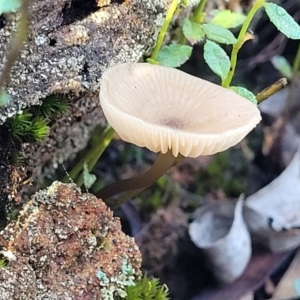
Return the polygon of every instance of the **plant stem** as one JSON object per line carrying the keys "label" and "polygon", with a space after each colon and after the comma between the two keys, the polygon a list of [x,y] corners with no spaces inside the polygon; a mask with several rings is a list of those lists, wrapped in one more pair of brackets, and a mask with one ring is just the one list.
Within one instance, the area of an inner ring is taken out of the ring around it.
{"label": "plant stem", "polygon": [[[97,162],[103,153],[110,143],[113,137],[115,132],[113,128],[109,126],[108,126],[103,133],[103,134],[99,142],[100,143],[95,144],[95,147],[92,147],[90,151],[86,155],[82,165],[82,170],[85,162],[87,165],[89,173],[94,167]],[[77,181],[77,186],[81,187],[83,183],[83,171]]]}
{"label": "plant stem", "polygon": [[153,166],[144,173],[134,177],[116,182],[108,185],[96,192],[95,195],[100,198],[106,202],[108,206],[113,207],[122,204],[113,199],[108,199],[114,196],[126,192],[132,193],[132,191],[141,190],[149,186],[159,179],[174,163],[176,160],[171,151],[169,151],[165,154],[159,153],[156,161]]}
{"label": "plant stem", "polygon": [[[74,166],[72,170],[70,171],[69,176],[75,181],[79,173],[80,174],[81,173],[83,169],[84,163],[87,163],[88,167],[88,169],[90,172],[97,161],[109,144],[113,136],[115,131],[109,125],[102,133],[100,137],[96,143],[95,142],[93,143],[91,148],[78,163]],[[68,181],[68,177],[66,176],[65,175],[61,182],[66,182]],[[80,177],[78,180],[81,181]]]}
{"label": "plant stem", "polygon": [[283,114],[286,120],[288,120],[290,113],[290,112],[292,105],[292,99],[295,99],[296,95],[296,87],[298,80],[299,82],[299,78],[300,58],[300,43],[299,43],[296,55],[292,66],[293,72],[291,83],[287,98],[286,99],[286,103],[285,105]]}
{"label": "plant stem", "polygon": [[168,29],[170,23],[176,11],[179,1],[180,0],[173,0],[171,4],[160,32],[158,37],[157,42],[150,58],[152,60],[156,61],[157,56],[162,45],[163,41]]}
{"label": "plant stem", "polygon": [[227,76],[222,82],[222,86],[225,87],[229,87],[236,69],[237,59],[238,52],[245,41],[245,36],[247,32],[251,22],[254,16],[259,9],[264,6],[265,0],[256,0],[253,5],[247,16],[245,21],[238,36],[237,42],[233,45],[233,48],[231,54],[230,70]]}
{"label": "plant stem", "polygon": [[296,55],[295,60],[294,58],[293,69],[293,73],[295,77],[295,73],[299,71],[300,65],[300,42],[298,48]]}
{"label": "plant stem", "polygon": [[286,87],[287,83],[287,79],[286,78],[282,78],[280,79],[270,86],[269,86],[260,92],[256,95],[257,102],[260,103],[279,91]]}
{"label": "plant stem", "polygon": [[194,13],[193,18],[192,18],[195,22],[200,23],[202,22],[202,17],[204,8],[206,4],[207,0],[201,0],[196,9]]}

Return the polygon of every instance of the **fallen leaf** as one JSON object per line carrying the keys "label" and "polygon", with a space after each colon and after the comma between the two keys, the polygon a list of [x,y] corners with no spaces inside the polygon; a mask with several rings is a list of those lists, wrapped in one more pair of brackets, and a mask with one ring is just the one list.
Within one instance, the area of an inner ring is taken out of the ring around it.
{"label": "fallen leaf", "polygon": [[300,245],[300,197],[300,151],[298,151],[289,165],[281,175],[268,185],[263,188],[256,193],[246,199],[244,213],[245,219],[252,234],[259,242],[274,252],[281,252],[294,249]]}
{"label": "fallen leaf", "polygon": [[203,250],[210,262],[212,271],[219,282],[228,284],[240,277],[244,271],[251,257],[251,242],[250,235],[243,219],[242,211],[244,199],[240,198],[236,205],[231,201],[222,201],[214,202],[200,208],[195,212],[196,218],[189,226],[189,235],[196,246]]}

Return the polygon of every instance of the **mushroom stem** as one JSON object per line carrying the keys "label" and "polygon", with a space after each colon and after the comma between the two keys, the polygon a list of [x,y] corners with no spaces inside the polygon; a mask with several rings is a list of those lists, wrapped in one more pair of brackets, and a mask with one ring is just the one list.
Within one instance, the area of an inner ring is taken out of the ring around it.
{"label": "mushroom stem", "polygon": [[95,194],[97,197],[102,199],[106,202],[108,206],[116,206],[116,205],[114,200],[108,201],[106,200],[114,196],[125,192],[141,190],[149,186],[159,179],[174,163],[176,161],[176,157],[174,157],[171,150],[165,154],[159,153],[157,159],[150,169],[149,169],[141,175],[135,176],[131,178],[118,181],[108,185],[101,189],[97,192]]}

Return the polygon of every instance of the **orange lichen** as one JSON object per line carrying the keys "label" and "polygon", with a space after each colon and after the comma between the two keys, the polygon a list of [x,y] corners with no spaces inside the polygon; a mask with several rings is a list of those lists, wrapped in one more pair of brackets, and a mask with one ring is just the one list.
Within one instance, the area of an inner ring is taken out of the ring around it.
{"label": "orange lichen", "polygon": [[[95,274],[99,271],[105,273],[108,279],[118,277],[122,272],[122,266],[125,262],[133,268],[136,278],[140,275],[141,254],[133,240],[122,232],[119,220],[114,217],[103,201],[90,194],[82,194],[73,184],[64,184],[56,182],[45,191],[38,192],[29,203],[25,205],[16,223],[9,225],[0,233],[0,242],[3,248],[12,252],[18,259],[14,262],[9,262],[8,268],[16,278],[22,275],[15,272],[22,269],[19,264],[34,269],[36,279],[31,282],[36,291],[36,295],[46,295],[52,299],[64,298],[77,299],[80,295],[81,299],[101,299],[102,290],[107,287],[101,287],[99,280]],[[4,273],[0,269],[0,294],[2,277]],[[26,287],[18,286],[20,292],[29,287],[26,283]],[[17,300],[26,298],[13,298]]]}

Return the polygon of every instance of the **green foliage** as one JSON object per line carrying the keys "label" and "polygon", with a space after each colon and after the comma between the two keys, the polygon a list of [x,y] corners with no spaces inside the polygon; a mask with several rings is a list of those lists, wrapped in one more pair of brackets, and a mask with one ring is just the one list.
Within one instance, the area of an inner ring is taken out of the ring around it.
{"label": "green foliage", "polygon": [[192,45],[196,43],[201,41],[204,38],[205,34],[203,30],[202,29],[201,25],[186,18],[186,19],[183,20],[183,25],[182,30],[184,35],[187,39]]}
{"label": "green foliage", "polygon": [[137,202],[139,207],[142,212],[147,212],[149,215],[155,212],[160,208],[165,206],[168,201],[168,198],[172,188],[172,192],[175,192],[173,186],[170,186],[169,181],[167,176],[162,176],[162,177],[158,179],[156,183],[141,194],[138,196],[138,200]]}
{"label": "green foliage", "polygon": [[0,269],[2,269],[6,267],[8,262],[7,259],[3,258],[1,258],[0,261]]}
{"label": "green foliage", "polygon": [[249,100],[254,104],[257,104],[257,100],[254,94],[247,89],[243,87],[235,86],[231,86],[230,89],[234,91],[243,97]]}
{"label": "green foliage", "polygon": [[291,65],[285,57],[281,56],[275,56],[273,57],[272,57],[271,61],[273,65],[282,75],[290,80],[293,78],[293,69]]}
{"label": "green foliage", "polygon": [[223,79],[225,79],[230,69],[230,60],[227,54],[226,53],[217,43],[207,40],[204,46],[204,59],[212,71]]}
{"label": "green foliage", "polygon": [[266,3],[264,4],[265,10],[271,22],[276,26],[278,30],[291,39],[300,39],[300,27],[295,21],[287,12],[285,9],[279,6],[274,3]]}
{"label": "green foliage", "polygon": [[[232,148],[228,150],[220,153],[219,153],[214,156],[212,161],[206,169],[201,171],[196,174],[195,184],[191,186],[191,190],[198,195],[204,195],[208,193],[213,193],[219,190],[223,191],[227,197],[238,197],[240,194],[245,192],[247,180],[246,176],[247,170],[247,161],[243,154],[238,149]],[[198,181],[201,184],[197,184]]]}
{"label": "green foliage", "polygon": [[14,117],[8,119],[5,125],[8,131],[13,139],[19,141],[20,143],[24,142],[28,142],[39,141],[46,137],[49,131],[46,120],[39,117],[35,117],[31,114],[27,112],[22,113],[24,114],[15,115]]}
{"label": "green foliage", "polygon": [[43,117],[47,119],[56,118],[60,117],[66,113],[68,109],[68,104],[63,98],[61,95],[52,95],[47,97],[43,100],[41,105],[34,106],[31,108],[31,112],[36,115]]}
{"label": "green foliage", "polygon": [[0,14],[5,13],[13,12],[19,8],[21,4],[21,0],[0,0]]}
{"label": "green foliage", "polygon": [[210,22],[211,24],[215,24],[223,27],[228,29],[230,28],[234,28],[239,26],[242,25],[246,18],[246,16],[242,14],[238,13],[232,12],[229,10],[224,10],[222,11],[218,11],[218,12],[213,18]]}
{"label": "green foliage", "polygon": [[8,140],[16,144],[39,141],[43,140],[49,133],[50,128],[49,126],[52,119],[62,115],[62,114],[66,113],[68,107],[66,102],[60,98],[55,96],[46,98],[44,102],[39,106],[33,106],[26,109],[24,111],[22,114],[18,114],[8,119],[4,124],[0,126],[0,140],[4,141]]}
{"label": "green foliage", "polygon": [[219,25],[215,24],[204,24],[202,25],[191,20],[187,18],[183,20],[183,33],[187,39],[189,41],[193,44],[197,42],[200,42],[206,35],[206,38],[220,43],[229,44],[234,44],[236,41],[236,39],[232,33],[227,29]]}
{"label": "green foliage", "polygon": [[152,278],[150,278],[146,276],[143,277],[143,278],[136,282],[134,286],[128,286],[126,287],[126,291],[127,295],[126,300],[166,300],[170,299],[168,296],[169,293],[166,285],[160,285],[158,279]]}
{"label": "green foliage", "polygon": [[84,187],[85,185],[86,189],[88,189],[94,184],[97,178],[94,174],[89,173],[87,163],[84,163],[83,168],[83,179]]}
{"label": "green foliage", "polygon": [[227,29],[219,25],[211,24],[203,24],[202,27],[203,31],[204,31],[207,38],[213,41],[224,44],[233,44],[237,42],[237,40],[231,32]]}
{"label": "green foliage", "polygon": [[158,62],[162,65],[168,67],[177,67],[181,65],[185,62],[187,61],[190,56],[192,51],[192,47],[185,45],[175,44],[171,44],[173,45],[166,46],[162,48],[158,54],[157,59]]}
{"label": "green foliage", "polygon": [[[238,52],[247,39],[247,34],[250,24],[258,10],[264,7],[267,14],[271,22],[284,34],[289,38],[294,39],[300,39],[300,27],[288,13],[281,7],[274,3],[267,2],[266,0],[255,0],[247,16],[227,10],[217,12],[210,20],[205,18],[203,10],[207,0],[202,0],[197,6],[193,15],[183,20],[182,31],[182,37],[179,42],[182,43],[163,47],[159,52],[158,51],[163,40],[161,35],[154,52],[158,53],[157,60],[155,54],[147,61],[151,63],[156,63],[170,67],[178,67],[188,60],[192,52],[192,48],[184,44],[186,40],[193,44],[204,41],[204,57],[205,61],[213,72],[222,78],[222,87],[230,87],[231,82],[236,68]],[[291,78],[291,70],[286,62],[275,58],[273,63],[286,77]],[[251,92],[246,90],[245,88],[233,87],[233,90],[255,103],[254,96]],[[232,49],[230,59],[226,53],[218,44],[223,44],[232,45]],[[242,25],[237,39],[228,28],[233,28]]]}

